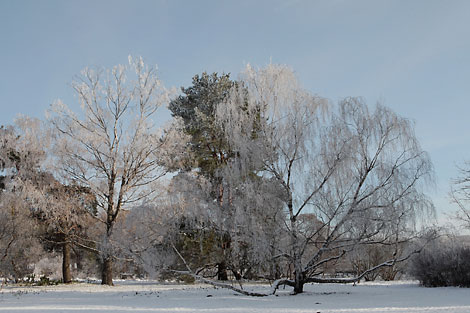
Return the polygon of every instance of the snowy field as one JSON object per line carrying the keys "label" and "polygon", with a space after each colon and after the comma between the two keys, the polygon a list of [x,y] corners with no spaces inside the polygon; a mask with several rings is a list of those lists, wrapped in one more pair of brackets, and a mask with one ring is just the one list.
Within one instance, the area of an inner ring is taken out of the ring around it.
{"label": "snowy field", "polygon": [[[226,289],[218,289],[205,285],[164,285],[151,282],[117,282],[115,287],[81,283],[68,286],[28,287],[19,287],[5,286],[0,292],[0,312],[90,312],[216,312],[243,313],[293,312],[297,313],[306,312],[459,312],[470,312],[470,289],[460,288],[421,288],[414,282],[374,283],[362,283],[358,285],[307,285],[305,294],[290,296],[287,290],[281,290],[277,296],[258,298],[243,296]],[[267,290],[269,286],[253,286],[248,288],[261,291]]]}

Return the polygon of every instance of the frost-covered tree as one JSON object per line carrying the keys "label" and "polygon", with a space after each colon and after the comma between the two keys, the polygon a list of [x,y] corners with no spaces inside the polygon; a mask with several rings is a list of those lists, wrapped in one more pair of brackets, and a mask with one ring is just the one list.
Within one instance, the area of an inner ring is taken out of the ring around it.
{"label": "frost-covered tree", "polygon": [[[355,277],[348,279],[338,279],[321,276],[326,265],[339,262],[351,251],[362,245],[379,244],[396,246],[416,236],[414,221],[418,215],[432,209],[432,205],[422,192],[423,188],[432,177],[432,166],[428,156],[421,148],[415,136],[412,123],[379,104],[372,110],[358,98],[348,98],[336,105],[327,104],[326,100],[313,96],[301,87],[292,71],[284,66],[271,65],[257,71],[248,65],[241,79],[246,91],[234,90],[223,104],[217,106],[216,121],[225,132],[225,136],[243,164],[262,164],[262,170],[256,175],[274,181],[271,197],[277,197],[283,204],[285,227],[279,230],[286,240],[286,245],[278,250],[278,256],[282,257],[292,266],[293,278],[280,279],[274,286],[274,290],[281,284],[293,286],[295,293],[301,293],[306,282],[354,282],[373,270],[385,266],[390,266],[408,257],[394,253],[391,258],[372,268],[368,268]],[[255,113],[260,115],[259,123],[252,123],[252,117]],[[315,219],[305,219],[309,215],[313,215]]]}
{"label": "frost-covered tree", "polygon": [[38,236],[38,226],[34,219],[30,216],[30,207],[18,193],[7,190],[0,195],[0,274],[4,278],[12,278],[17,282],[33,272],[35,263],[45,254]]}
{"label": "frost-covered tree", "polygon": [[[211,197],[212,186],[210,181],[194,172],[182,174],[174,177],[170,186],[170,194],[174,207],[179,208],[181,218],[177,230],[180,234],[176,238],[174,250],[178,250],[176,259],[179,263],[179,269],[185,271],[187,265],[201,276],[207,278],[215,276],[220,280],[220,267],[217,265],[224,261],[224,268],[239,281],[245,278],[257,278],[261,276],[268,278],[276,277],[276,271],[275,262],[271,262],[273,255],[272,246],[277,244],[279,237],[278,229],[282,223],[279,201],[270,196],[271,188],[271,182],[261,179],[241,177],[238,169],[231,164],[223,168],[224,173],[217,174],[224,177],[224,188],[227,192],[222,205]],[[221,247],[220,242],[226,244]]]}
{"label": "frost-covered tree", "polygon": [[464,165],[458,168],[460,174],[458,178],[454,179],[451,189],[451,196],[454,203],[458,206],[459,210],[455,214],[455,219],[462,224],[464,228],[470,229],[470,208],[469,204],[470,200],[470,161],[466,161]]}
{"label": "frost-covered tree", "polygon": [[[1,160],[2,169],[6,172],[4,192],[2,202],[5,208],[10,207],[10,214],[3,212],[5,216],[4,220],[8,221],[9,227],[22,224],[18,221],[29,225],[24,227],[25,239],[28,234],[35,237],[34,244],[42,243],[46,247],[60,248],[62,252],[62,261],[63,282],[67,283],[71,281],[70,264],[70,259],[72,243],[79,244],[79,238],[84,238],[84,230],[90,223],[89,214],[84,214],[88,210],[92,210],[94,199],[93,195],[84,188],[75,186],[66,186],[57,181],[47,169],[48,156],[46,152],[48,150],[50,134],[40,121],[26,117],[18,117],[15,127],[3,128],[1,135]],[[28,257],[26,262],[33,263]],[[27,247],[27,242],[22,244]]]}
{"label": "frost-covered tree", "polygon": [[7,179],[16,178],[22,178],[23,180],[32,179],[36,174],[42,170],[46,157],[46,150],[49,144],[49,137],[47,133],[43,131],[40,120],[27,117],[28,116],[19,116],[15,121],[14,126],[0,127],[0,167]]}
{"label": "frost-covered tree", "polygon": [[14,126],[0,127],[0,169],[3,173],[2,186],[0,193],[0,273],[6,276],[12,276],[16,279],[21,279],[27,274],[32,272],[31,266],[43,253],[38,237],[38,225],[32,217],[31,194],[42,181],[43,173],[42,168],[45,158],[44,149],[47,145],[47,137],[42,133],[39,120],[21,116],[16,119]]}
{"label": "frost-covered tree", "polygon": [[48,246],[52,246],[53,249],[59,248],[62,253],[62,282],[69,283],[72,281],[71,268],[71,262],[72,250],[74,246],[80,248],[84,247],[88,250],[94,250],[89,248],[91,241],[88,231],[96,221],[91,217],[96,214],[95,209],[96,201],[94,196],[87,188],[76,186],[67,186],[60,183],[52,177],[45,177],[42,181],[41,185],[31,190],[29,200],[32,204],[32,214],[38,221],[40,228],[39,235],[41,240]]}
{"label": "frost-covered tree", "polygon": [[[242,88],[237,82],[231,80],[229,74],[218,75],[217,73],[209,74],[204,72],[201,76],[197,75],[193,77],[192,86],[182,89],[183,94],[171,101],[169,107],[174,117],[179,117],[184,124],[183,130],[188,137],[188,157],[180,169],[183,177],[190,178],[183,173],[190,170],[197,170],[200,177],[208,181],[204,185],[211,188],[208,202],[215,200],[209,207],[216,206],[210,210],[220,211],[233,197],[232,191],[220,173],[228,164],[233,157],[235,153],[231,148],[222,130],[215,121],[216,107],[225,100],[233,88]],[[206,249],[204,254],[218,266],[218,276],[220,280],[227,280],[227,249],[230,245],[231,239],[229,233],[216,225],[215,221],[205,221],[205,227],[211,229],[206,231],[194,230],[192,237],[203,236],[207,239],[198,238],[207,242],[210,238],[213,246],[210,252]],[[189,227],[188,220],[185,227]],[[212,223],[210,227],[207,222]]]}
{"label": "frost-covered tree", "polygon": [[447,286],[470,287],[470,248],[466,242],[457,236],[443,236],[435,240],[423,250],[420,254],[413,257],[409,265],[409,273],[423,285],[427,287],[438,287]]}
{"label": "frost-covered tree", "polygon": [[227,160],[231,157],[231,152],[226,140],[221,131],[215,123],[215,111],[217,104],[222,103],[231,90],[237,83],[231,80],[229,74],[218,75],[217,73],[209,74],[205,72],[192,78],[192,86],[185,88],[181,88],[183,94],[172,100],[169,105],[169,109],[172,113],[172,116],[180,118],[184,123],[184,132],[190,137],[189,146],[192,153],[192,159],[187,161],[184,165],[185,168],[199,168],[201,172],[204,176],[214,180],[217,169],[226,164]]}
{"label": "frost-covered tree", "polygon": [[168,101],[168,93],[156,75],[156,69],[145,65],[141,58],[135,59],[129,58],[129,64],[116,66],[109,70],[85,68],[72,84],[80,103],[82,111],[76,114],[59,100],[52,107],[50,120],[56,128],[54,147],[57,167],[62,178],[78,186],[85,187],[96,196],[98,211],[96,217],[104,227],[104,236],[97,244],[102,262],[102,283],[112,285],[114,254],[112,236],[116,222],[122,211],[151,197],[155,192],[154,183],[166,173],[159,163],[173,156],[168,153],[178,140],[171,136],[171,131],[167,132],[165,137],[156,127],[154,123],[157,113],[157,109]]}

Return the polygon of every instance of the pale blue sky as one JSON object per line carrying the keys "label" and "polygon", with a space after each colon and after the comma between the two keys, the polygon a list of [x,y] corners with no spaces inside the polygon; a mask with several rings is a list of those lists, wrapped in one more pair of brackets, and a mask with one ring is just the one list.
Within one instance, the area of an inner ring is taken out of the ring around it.
{"label": "pale blue sky", "polygon": [[74,75],[87,65],[109,66],[127,62],[127,55],[143,56],[147,63],[158,64],[161,78],[167,86],[188,86],[192,76],[203,71],[231,72],[234,77],[247,62],[260,67],[270,62],[288,64],[294,69],[307,89],[322,96],[335,100],[348,96],[362,96],[371,104],[380,101],[402,115],[416,121],[416,133],[423,146],[431,155],[437,173],[437,187],[431,193],[439,212],[451,210],[447,197],[450,179],[457,175],[455,165],[470,157],[470,123],[466,121],[470,113],[470,1],[383,1],[379,0],[367,1],[309,1],[295,0],[273,1],[138,1],[70,0],[46,1],[0,0],[0,124],[11,124],[18,113],[40,117],[57,97],[76,107],[69,83]]}

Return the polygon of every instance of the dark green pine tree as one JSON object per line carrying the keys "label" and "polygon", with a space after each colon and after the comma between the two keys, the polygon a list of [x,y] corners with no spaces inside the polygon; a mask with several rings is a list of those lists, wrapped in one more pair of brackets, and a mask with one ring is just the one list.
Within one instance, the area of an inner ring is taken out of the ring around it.
{"label": "dark green pine tree", "polygon": [[[231,80],[229,74],[218,75],[217,73],[208,74],[205,72],[192,78],[192,86],[185,88],[181,88],[183,94],[170,103],[169,108],[173,116],[181,118],[184,122],[184,130],[190,137],[190,146],[192,153],[191,160],[185,163],[183,170],[199,169],[199,173],[209,180],[212,185],[212,194],[221,208],[231,205],[231,200],[234,195],[230,189],[225,187],[223,175],[218,175],[218,171],[238,156],[237,152],[231,148],[224,131],[216,124],[216,107],[224,103],[233,88],[244,88],[240,82]],[[225,250],[230,248],[231,238],[227,233],[219,230],[215,227],[213,234],[217,239],[218,243],[214,250],[218,271],[217,275],[219,280],[227,280],[226,268],[229,262],[225,259],[227,254]],[[260,115],[258,111],[253,117],[254,129],[257,129],[256,125],[260,123]],[[247,110],[247,103],[240,102],[240,110]],[[252,134],[254,139],[257,134]]]}
{"label": "dark green pine tree", "polygon": [[[231,89],[239,84],[231,80],[229,74],[218,75],[217,73],[207,74],[205,71],[201,76],[197,75],[192,78],[192,86],[186,88],[182,87],[182,95],[175,99],[168,105],[173,117],[180,117],[184,121],[185,131],[191,138],[190,143],[193,160],[186,163],[186,169],[198,168],[201,174],[208,179],[212,184],[213,188],[212,192],[219,205],[223,205],[224,191],[222,178],[217,176],[217,170],[224,166],[233,155],[228,143],[222,130],[218,128],[215,122],[215,116],[217,105],[223,102],[229,94]],[[217,262],[218,272],[218,278],[221,280],[227,280],[226,265],[223,251],[230,240],[226,241],[219,242],[221,248],[219,262]]]}
{"label": "dark green pine tree", "polygon": [[183,119],[185,126],[185,131],[191,138],[190,145],[195,159],[193,163],[187,166],[191,168],[199,168],[202,175],[208,178],[214,183],[215,176],[217,170],[226,163],[233,153],[230,148],[221,129],[216,126],[215,119],[215,111],[218,104],[223,102],[230,92],[231,88],[238,84],[230,79],[229,74],[218,75],[217,73],[207,74],[205,71],[201,76],[197,75],[192,78],[192,86],[186,88],[182,87],[183,94],[169,103],[169,107],[173,117],[179,117]]}

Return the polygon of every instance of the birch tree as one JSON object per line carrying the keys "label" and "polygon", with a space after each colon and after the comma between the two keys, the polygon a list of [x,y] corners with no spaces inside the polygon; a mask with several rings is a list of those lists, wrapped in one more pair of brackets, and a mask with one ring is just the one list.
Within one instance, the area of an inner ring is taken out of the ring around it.
{"label": "birch tree", "polygon": [[[224,131],[232,148],[246,164],[261,163],[263,170],[257,174],[275,181],[283,192],[272,193],[283,202],[285,226],[280,230],[287,239],[287,244],[277,252],[293,267],[294,277],[279,280],[274,286],[273,291],[281,284],[293,286],[294,293],[301,293],[306,282],[355,282],[369,272],[384,266],[390,266],[409,257],[394,253],[392,258],[349,279],[338,279],[321,276],[326,265],[340,261],[351,251],[360,246],[374,243],[397,247],[401,243],[412,239],[416,234],[414,222],[419,215],[432,210],[432,205],[423,193],[423,188],[432,178],[432,166],[428,156],[421,148],[414,134],[413,124],[385,107],[378,105],[371,111],[361,99],[348,98],[336,105],[329,104],[326,100],[312,95],[302,88],[292,71],[284,66],[271,65],[257,71],[248,65],[241,79],[248,93],[248,97],[234,89],[227,101],[218,106],[216,120]],[[250,116],[256,113],[260,116],[259,122],[255,128]],[[247,103],[244,110],[239,110],[241,101]],[[308,219],[309,214],[315,218]]]}
{"label": "birch tree", "polygon": [[141,58],[135,59],[129,58],[129,65],[118,65],[108,70],[87,68],[71,83],[81,106],[81,113],[73,113],[61,100],[53,104],[49,119],[55,127],[56,133],[54,148],[58,170],[63,178],[79,186],[88,188],[96,197],[99,211],[96,217],[104,227],[104,237],[95,244],[102,261],[102,284],[113,285],[113,261],[114,257],[112,237],[117,218],[125,210],[152,196],[155,191],[153,184],[167,172],[159,165],[162,160],[170,157],[167,152],[175,143],[157,129],[153,119],[157,117],[157,109],[168,102],[168,92],[157,77],[156,68],[146,66]]}

